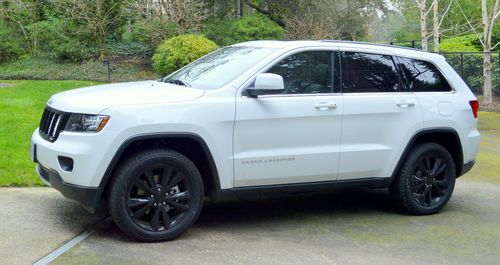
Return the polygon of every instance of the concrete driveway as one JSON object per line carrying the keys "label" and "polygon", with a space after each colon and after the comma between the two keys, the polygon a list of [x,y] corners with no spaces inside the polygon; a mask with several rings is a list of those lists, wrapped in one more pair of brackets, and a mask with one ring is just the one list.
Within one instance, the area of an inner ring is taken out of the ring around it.
{"label": "concrete driveway", "polygon": [[[386,192],[379,190],[347,190],[321,194],[286,196],[275,198],[257,198],[206,206],[195,226],[177,240],[161,243],[137,243],[126,238],[110,220],[106,220],[93,227],[95,233],[57,259],[54,264],[294,264],[498,264],[500,260],[500,187],[467,180],[467,176],[457,182],[455,193],[447,207],[440,214],[429,216],[413,216],[405,215],[395,208]],[[101,218],[88,215],[75,204],[49,189],[3,189],[0,195],[3,202],[10,201],[9,206],[3,205],[0,256],[9,257],[8,263],[25,264],[39,259],[80,232],[87,226]]]}
{"label": "concrete driveway", "polygon": [[0,188],[0,255],[2,264],[30,264],[38,260],[82,232],[86,227],[96,222],[104,216],[101,215],[91,215],[87,213],[76,203],[66,199],[58,192],[50,188]]}

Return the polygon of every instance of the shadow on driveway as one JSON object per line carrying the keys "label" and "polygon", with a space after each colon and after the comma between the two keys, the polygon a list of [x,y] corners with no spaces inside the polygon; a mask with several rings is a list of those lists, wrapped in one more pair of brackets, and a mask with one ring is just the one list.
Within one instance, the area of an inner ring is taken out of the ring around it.
{"label": "shadow on driveway", "polygon": [[196,224],[175,241],[159,243],[141,243],[130,240],[109,220],[96,226],[96,233],[57,260],[55,264],[93,264],[97,263],[116,264],[135,264],[139,263],[160,264],[348,264],[467,264],[475,263],[496,264],[499,256],[500,242],[500,228],[497,223],[500,218],[500,188],[491,185],[459,181],[456,191],[450,202],[441,213],[430,216],[413,216],[402,213],[393,203],[386,190],[341,190],[328,193],[288,196],[253,198],[223,203],[206,205]]}

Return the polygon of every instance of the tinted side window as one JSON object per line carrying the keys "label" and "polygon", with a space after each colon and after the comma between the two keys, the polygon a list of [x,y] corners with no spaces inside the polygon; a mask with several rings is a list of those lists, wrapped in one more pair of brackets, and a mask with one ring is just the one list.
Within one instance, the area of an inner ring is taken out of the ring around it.
{"label": "tinted side window", "polygon": [[277,74],[283,76],[285,89],[283,94],[303,94],[326,93],[333,93],[332,80],[332,52],[326,51],[309,51],[292,55],[280,61],[266,72]]}
{"label": "tinted side window", "polygon": [[395,92],[399,91],[399,78],[396,66],[391,56],[356,52],[344,52],[344,63],[342,80],[344,93],[382,92]]}
{"label": "tinted side window", "polygon": [[420,60],[407,58],[398,58],[400,62],[408,87],[410,91],[421,92],[432,92],[447,91],[451,91],[451,87],[436,67],[432,63]]}

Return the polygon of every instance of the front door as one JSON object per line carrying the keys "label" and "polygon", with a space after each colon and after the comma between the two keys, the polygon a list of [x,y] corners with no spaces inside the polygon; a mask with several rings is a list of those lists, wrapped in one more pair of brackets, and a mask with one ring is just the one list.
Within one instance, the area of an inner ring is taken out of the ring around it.
{"label": "front door", "polygon": [[234,132],[234,155],[235,187],[313,182],[335,180],[337,175],[340,148],[341,116],[343,105],[341,95],[333,92],[337,77],[333,74],[335,59],[333,51],[305,51],[286,56],[265,72],[282,75],[285,85],[285,90],[282,94],[261,96],[257,98],[251,98],[243,96],[236,98],[236,112]]}

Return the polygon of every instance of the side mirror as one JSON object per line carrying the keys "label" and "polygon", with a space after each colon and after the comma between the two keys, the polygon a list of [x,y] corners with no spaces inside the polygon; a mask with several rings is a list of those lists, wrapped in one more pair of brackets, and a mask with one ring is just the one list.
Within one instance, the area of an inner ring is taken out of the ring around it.
{"label": "side mirror", "polygon": [[255,82],[255,87],[250,87],[246,89],[247,96],[255,98],[259,96],[259,95],[278,94],[282,93],[284,89],[284,83],[283,79],[280,75],[269,73],[262,73],[257,76]]}

